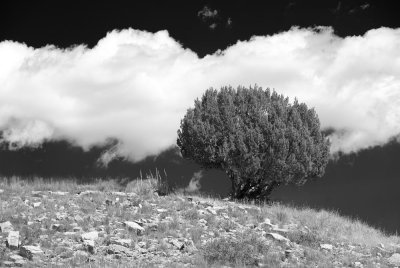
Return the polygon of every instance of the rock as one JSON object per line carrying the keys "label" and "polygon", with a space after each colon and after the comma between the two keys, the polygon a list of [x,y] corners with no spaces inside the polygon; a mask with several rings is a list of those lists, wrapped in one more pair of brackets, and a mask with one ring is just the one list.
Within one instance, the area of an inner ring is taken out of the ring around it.
{"label": "rock", "polygon": [[400,254],[398,253],[394,253],[388,260],[389,263],[395,266],[400,266]]}
{"label": "rock", "polygon": [[10,254],[9,259],[14,262],[19,260],[23,260],[24,258],[22,256],[15,254],[12,255],[11,256]]}
{"label": "rock", "polygon": [[320,244],[320,248],[322,249],[329,250],[329,251],[333,249],[333,246],[330,244]]}
{"label": "rock", "polygon": [[117,239],[110,242],[113,244],[114,244],[126,247],[130,247],[132,242],[132,239]]}
{"label": "rock", "polygon": [[62,232],[65,231],[66,228],[62,225],[60,224],[52,224],[51,229],[58,232]]}
{"label": "rock", "polygon": [[19,240],[19,231],[11,231],[8,233],[7,242],[7,246],[11,249],[17,249],[19,246],[20,241]]}
{"label": "rock", "polygon": [[0,194],[4,193],[4,190],[2,189],[0,189]]}
{"label": "rock", "polygon": [[166,209],[157,209],[157,212],[162,213],[169,211]]}
{"label": "rock", "polygon": [[95,241],[93,240],[84,240],[83,243],[85,247],[89,253],[93,254],[97,253],[95,251]]}
{"label": "rock", "polygon": [[76,232],[82,232],[83,231],[82,227],[76,226],[77,227],[73,227],[73,231]]}
{"label": "rock", "polygon": [[94,241],[98,239],[99,238],[98,233],[97,231],[94,231],[90,232],[84,233],[81,235],[81,239],[84,241],[86,240],[90,240]]}
{"label": "rock", "polygon": [[18,267],[23,267],[27,262],[23,259],[19,260],[18,260],[14,262],[14,265]]}
{"label": "rock", "polygon": [[43,255],[43,251],[37,246],[33,246],[25,245],[27,246],[22,246],[20,249],[20,255],[30,260],[31,260],[34,258],[39,258]]}
{"label": "rock", "polygon": [[214,215],[217,215],[217,212],[210,206],[209,205],[206,209],[207,211]]}
{"label": "rock", "polygon": [[363,266],[364,265],[360,262],[356,261],[355,263],[354,261],[354,267],[357,268],[362,268]]}
{"label": "rock", "polygon": [[7,221],[6,222],[0,223],[0,231],[3,233],[7,233],[11,231],[13,231],[13,227],[11,223],[12,222]]}
{"label": "rock", "polygon": [[82,263],[87,261],[89,257],[89,254],[86,252],[82,250],[78,250],[73,253],[73,256],[76,260],[77,261]]}
{"label": "rock", "polygon": [[55,192],[50,191],[50,194],[61,196],[69,195],[68,194],[68,192],[57,191]]}
{"label": "rock", "polygon": [[35,219],[35,221],[40,222],[45,221],[43,220],[47,219],[47,217],[43,215]]}
{"label": "rock", "polygon": [[100,191],[88,190],[82,192],[78,194],[82,196],[84,195],[97,194],[102,193]]}
{"label": "rock", "polygon": [[267,233],[267,235],[268,235],[275,239],[276,240],[284,242],[289,242],[291,241],[287,238],[277,233]]}
{"label": "rock", "polygon": [[83,222],[84,220],[80,215],[76,215],[74,218],[76,222]]}
{"label": "rock", "polygon": [[125,220],[124,225],[128,227],[128,229],[136,231],[138,235],[143,235],[143,234],[145,230],[144,228],[135,222],[126,221]]}
{"label": "rock", "polygon": [[198,222],[200,225],[207,225],[207,220],[203,219],[199,219]]}
{"label": "rock", "polygon": [[40,206],[41,204],[41,202],[35,202],[32,204],[34,208],[36,208]]}
{"label": "rock", "polygon": [[185,242],[184,251],[187,252],[192,253],[196,251],[197,251],[197,249],[192,240],[188,240],[186,241]]}
{"label": "rock", "polygon": [[14,267],[14,262],[10,261],[5,261],[2,263],[4,266],[5,267]]}
{"label": "rock", "polygon": [[171,239],[170,238],[169,243],[173,245],[176,249],[181,250],[184,248],[184,243],[183,243],[176,239]]}
{"label": "rock", "polygon": [[115,254],[122,255],[122,254],[127,256],[130,257],[135,255],[134,251],[130,250],[130,249],[120,245],[112,244],[108,246],[107,251],[108,254]]}

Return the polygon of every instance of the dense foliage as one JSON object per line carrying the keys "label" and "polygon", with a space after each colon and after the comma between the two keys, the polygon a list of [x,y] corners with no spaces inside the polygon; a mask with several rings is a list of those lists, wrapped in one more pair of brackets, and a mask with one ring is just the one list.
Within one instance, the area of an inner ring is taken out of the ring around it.
{"label": "dense foliage", "polygon": [[201,100],[196,99],[194,108],[189,109],[181,122],[177,143],[183,156],[194,160],[206,168],[223,168],[232,181],[232,191],[234,198],[266,198],[277,185],[290,183],[301,184],[311,177],[319,177],[323,175],[328,160],[329,148],[329,143],[321,133],[319,119],[314,109],[308,109],[307,105],[296,100],[291,104],[287,98],[273,91],[255,86],[249,88],[239,87],[235,89],[231,87],[224,87],[219,90],[209,89],[203,95]]}

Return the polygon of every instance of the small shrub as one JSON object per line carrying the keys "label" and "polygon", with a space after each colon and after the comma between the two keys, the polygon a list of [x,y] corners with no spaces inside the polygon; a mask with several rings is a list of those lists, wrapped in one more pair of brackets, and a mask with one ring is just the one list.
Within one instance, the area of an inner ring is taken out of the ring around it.
{"label": "small shrub", "polygon": [[287,234],[287,238],[293,242],[294,242],[298,244],[310,247],[315,248],[319,246],[320,240],[316,234],[310,232],[294,231],[292,232],[290,232]]}
{"label": "small shrub", "polygon": [[202,253],[205,260],[211,264],[216,264],[214,263],[222,264],[245,265],[257,265],[261,258],[261,256],[267,253],[269,246],[263,241],[255,234],[249,234],[240,236],[238,239],[226,237],[220,237],[212,240],[205,245],[202,249]]}
{"label": "small shrub", "polygon": [[184,219],[191,220],[191,221],[198,220],[199,218],[199,214],[196,208],[191,208],[191,209],[184,211],[182,215]]}

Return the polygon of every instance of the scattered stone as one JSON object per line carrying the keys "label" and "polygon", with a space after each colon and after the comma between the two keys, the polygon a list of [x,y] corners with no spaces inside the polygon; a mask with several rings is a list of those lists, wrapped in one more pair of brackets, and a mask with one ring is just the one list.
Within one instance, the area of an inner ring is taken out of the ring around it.
{"label": "scattered stone", "polygon": [[192,253],[196,251],[197,251],[197,249],[192,240],[187,240],[185,241],[184,250],[187,252]]}
{"label": "scattered stone", "polygon": [[176,249],[181,250],[184,248],[184,243],[183,243],[176,239],[171,239],[170,238],[169,243],[173,245]]}
{"label": "scattered stone", "polygon": [[400,266],[400,253],[394,253],[388,260],[390,264],[394,265],[395,266]]}
{"label": "scattered stone", "polygon": [[157,212],[162,213],[164,213],[168,211],[167,209],[157,209]]}
{"label": "scattered stone", "polygon": [[200,225],[206,225],[207,224],[207,220],[203,219],[199,219],[198,222]]}
{"label": "scattered stone", "polygon": [[354,261],[354,267],[357,268],[362,268],[363,266],[364,265],[360,262],[356,261],[355,263]]}
{"label": "scattered stone", "polygon": [[217,215],[217,212],[210,206],[206,208],[207,211],[214,215]]}
{"label": "scattered stone", "polygon": [[14,262],[14,265],[18,267],[24,267],[22,266],[26,265],[27,262],[23,259],[19,260],[18,260]]}
{"label": "scattered stone", "polygon": [[77,233],[80,232],[84,231],[83,230],[82,227],[76,226],[77,227],[73,227],[73,231]]}
{"label": "scattered stone", "polygon": [[84,220],[80,215],[76,215],[74,218],[76,222],[83,222]]}
{"label": "scattered stone", "polygon": [[276,240],[284,242],[289,242],[291,241],[287,238],[277,233],[267,233],[267,235],[269,235]]}
{"label": "scattered stone", "polygon": [[118,239],[111,241],[113,245],[114,244],[126,247],[130,247],[130,246],[132,242],[132,240],[130,239]]}
{"label": "scattered stone", "polygon": [[135,222],[127,221],[126,222],[125,220],[124,225],[128,227],[128,229],[132,230],[137,232],[138,235],[143,235],[143,234],[145,230],[144,228]]}
{"label": "scattered stone", "polygon": [[37,257],[38,258],[39,258],[43,255],[43,251],[37,246],[33,246],[25,245],[27,246],[22,246],[20,249],[20,255],[30,260]]}
{"label": "scattered stone", "polygon": [[112,244],[108,246],[107,251],[108,254],[116,254],[120,255],[123,254],[129,257],[134,256],[135,254],[133,251],[126,247],[120,245]]}
{"label": "scattered stone", "polygon": [[19,240],[19,231],[9,231],[7,239],[7,246],[11,249],[17,249],[19,246],[20,241]]}
{"label": "scattered stone", "polygon": [[320,244],[320,248],[325,250],[329,250],[329,251],[333,249],[333,246],[330,244]]}
{"label": "scattered stone", "polygon": [[6,222],[0,223],[0,231],[3,233],[7,233],[11,231],[13,231],[13,227],[11,223],[12,222],[7,221]]}
{"label": "scattered stone", "polygon": [[41,204],[41,202],[35,202],[32,204],[34,208],[36,208],[40,206]]}
{"label": "scattered stone", "polygon": [[65,231],[66,228],[62,225],[60,224],[52,224],[51,229],[58,232],[62,232]]}
{"label": "scattered stone", "polygon": [[97,231],[94,231],[90,232],[84,233],[81,235],[81,239],[84,241],[86,240],[90,240],[94,241],[98,239],[99,238],[98,233]]}
{"label": "scattered stone", "polygon": [[95,254],[95,241],[93,240],[85,240],[84,239],[83,244],[89,253],[94,254]]}
{"label": "scattered stone", "polygon": [[12,255],[11,256],[10,254],[9,259],[14,262],[19,260],[23,260],[24,258],[22,256],[15,254]]}
{"label": "scattered stone", "polygon": [[13,267],[15,265],[14,262],[10,261],[4,261],[2,264],[6,267]]}
{"label": "scattered stone", "polygon": [[68,194],[68,192],[56,191],[54,192],[50,191],[50,194],[61,196],[69,195]]}

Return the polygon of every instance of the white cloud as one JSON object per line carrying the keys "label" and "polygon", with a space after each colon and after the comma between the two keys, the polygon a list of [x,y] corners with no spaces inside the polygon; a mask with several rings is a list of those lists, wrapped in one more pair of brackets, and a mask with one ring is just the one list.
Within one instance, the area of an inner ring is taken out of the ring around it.
{"label": "white cloud", "polygon": [[339,38],[328,28],[314,29],[295,29],[270,36],[255,37],[248,41],[240,42],[219,53],[200,58],[192,51],[185,49],[165,31],[150,33],[131,29],[111,32],[92,49],[81,46],[68,49],[59,49],[51,46],[35,49],[19,43],[7,41],[0,42],[0,129],[5,131],[4,139],[23,146],[36,144],[45,139],[68,139],[85,148],[104,142],[108,137],[117,138],[121,143],[115,151],[137,161],[150,154],[155,154],[175,143],[177,130],[181,119],[196,97],[200,97],[207,88],[228,85],[255,85],[274,88],[279,92],[298,99],[317,109],[323,127],[331,127],[343,130],[332,136],[332,151],[342,150],[348,152],[384,143],[400,131],[400,30],[384,28],[369,31],[363,36]]}
{"label": "white cloud", "polygon": [[218,16],[218,11],[216,10],[211,10],[208,6],[204,6],[203,9],[198,12],[198,16],[203,20],[205,21],[209,19],[212,19]]}

